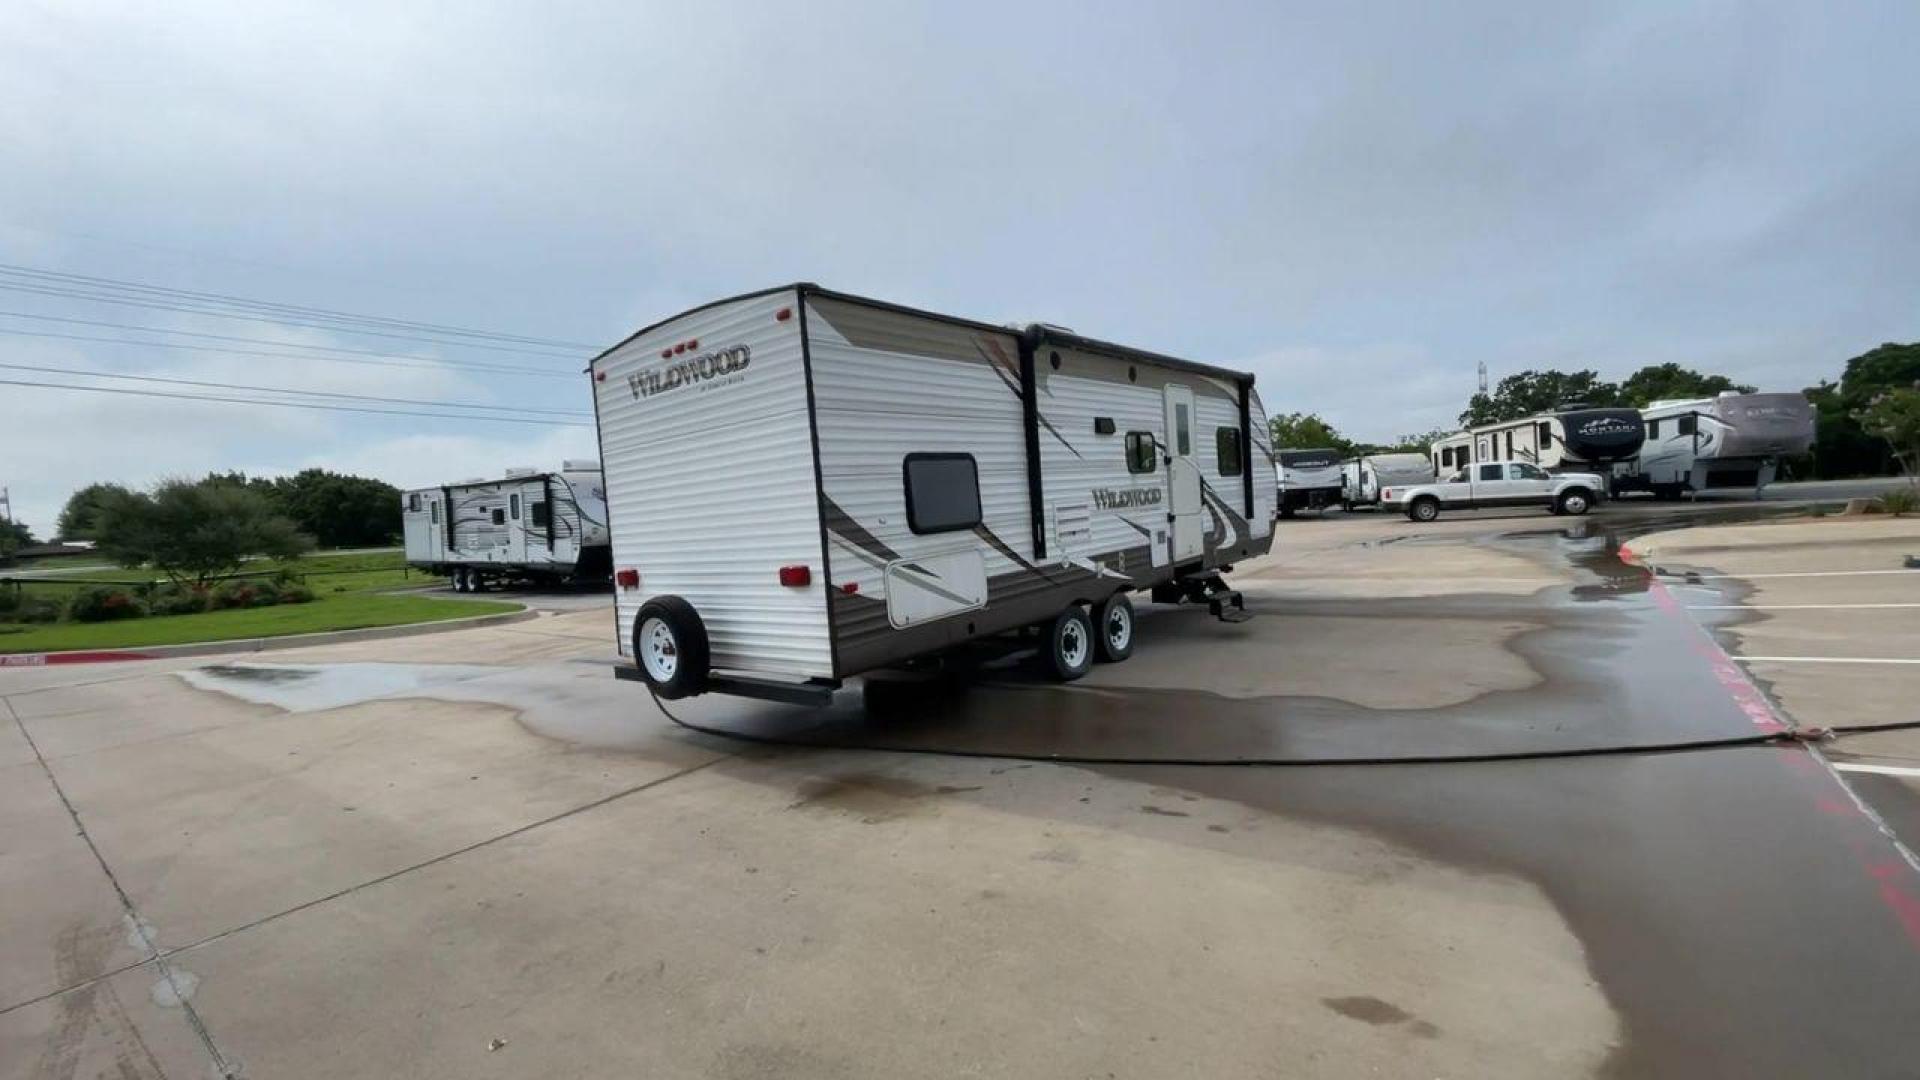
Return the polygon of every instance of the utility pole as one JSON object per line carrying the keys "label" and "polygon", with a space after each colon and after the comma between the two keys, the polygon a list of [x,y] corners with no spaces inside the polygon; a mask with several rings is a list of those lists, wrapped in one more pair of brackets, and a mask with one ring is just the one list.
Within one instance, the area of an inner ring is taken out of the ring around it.
{"label": "utility pole", "polygon": [[12,521],[11,513],[10,493],[8,488],[0,486],[0,520]]}

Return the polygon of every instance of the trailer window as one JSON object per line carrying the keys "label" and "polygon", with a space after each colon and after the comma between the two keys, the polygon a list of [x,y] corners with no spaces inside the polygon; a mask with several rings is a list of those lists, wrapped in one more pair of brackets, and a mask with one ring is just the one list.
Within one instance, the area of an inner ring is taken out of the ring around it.
{"label": "trailer window", "polygon": [[1174,435],[1177,456],[1187,457],[1192,455],[1190,409],[1187,404],[1175,404],[1176,430]]}
{"label": "trailer window", "polygon": [[1692,435],[1696,433],[1697,427],[1697,417],[1693,415],[1686,415],[1679,418],[1677,424],[1677,434],[1682,435]]}
{"label": "trailer window", "polygon": [[1551,423],[1547,421],[1540,421],[1537,426],[1537,446],[1542,449],[1548,447],[1551,441]]}
{"label": "trailer window", "polygon": [[434,501],[429,504],[431,516],[431,523],[436,524],[440,523],[440,502]]}
{"label": "trailer window", "polygon": [[1128,471],[1133,474],[1150,474],[1157,470],[1158,456],[1153,433],[1145,431],[1129,431],[1126,436],[1126,455]]}
{"label": "trailer window", "polygon": [[1231,427],[1218,427],[1216,431],[1217,466],[1221,476],[1236,476],[1241,474],[1243,467],[1243,458],[1239,429]]}
{"label": "trailer window", "polygon": [[546,528],[550,525],[549,510],[549,504],[545,501],[529,503],[529,512],[532,526],[536,528]]}
{"label": "trailer window", "polygon": [[497,507],[491,510],[491,520],[494,525],[504,525],[506,520],[505,510]]}
{"label": "trailer window", "polygon": [[982,523],[976,462],[972,455],[951,453],[918,453],[907,455],[902,466],[909,526],[915,534],[924,534],[971,529]]}
{"label": "trailer window", "polygon": [[510,517],[514,520],[519,520],[521,515],[520,498],[518,494],[510,495],[509,511]]}
{"label": "trailer window", "polygon": [[1659,438],[1659,434],[1660,422],[1658,418],[1647,420],[1646,427],[1646,437],[1649,439],[1655,439]]}
{"label": "trailer window", "polygon": [[421,508],[421,501],[419,493],[410,493],[408,497],[408,508],[409,512],[418,512]]}

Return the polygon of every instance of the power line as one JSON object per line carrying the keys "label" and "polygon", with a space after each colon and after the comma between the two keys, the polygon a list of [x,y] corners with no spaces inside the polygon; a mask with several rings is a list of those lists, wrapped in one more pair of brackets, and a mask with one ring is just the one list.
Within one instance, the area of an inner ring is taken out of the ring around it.
{"label": "power line", "polygon": [[220,293],[195,291],[123,280],[49,270],[0,262],[0,273],[110,290],[131,291],[186,300],[311,317],[350,321],[439,334],[540,346],[597,351],[600,347],[593,344],[475,329],[453,325],[354,313],[319,307],[253,299]]}
{"label": "power line", "polygon": [[490,374],[510,374],[553,379],[577,379],[575,374],[536,369],[445,360],[422,359],[418,361],[366,359],[360,357],[312,355],[215,347],[182,342],[154,342],[131,339],[21,330],[0,326],[0,334],[76,341],[174,349],[221,354],[312,361],[323,361],[398,368],[421,369],[450,368]]}
{"label": "power line", "polygon": [[92,293],[22,284],[0,283],[0,290],[173,312],[279,325],[440,345],[448,345],[558,360],[578,360],[584,356],[530,351],[527,347],[454,341],[276,317],[258,314],[245,314]]}
{"label": "power line", "polygon": [[465,415],[428,412],[376,409],[353,406],[187,394],[126,388],[62,384],[5,379],[0,379],[0,385],[164,398],[205,402],[256,405],[313,410],[468,421],[484,421],[533,425],[591,427],[593,423],[580,421]]}
{"label": "power line", "polygon": [[7,369],[66,375],[79,375],[101,378],[257,392],[278,393],[392,404],[531,413],[587,419],[591,414],[574,411],[501,405],[387,397],[301,389],[240,384],[226,382],[74,369],[0,362],[0,369]]}

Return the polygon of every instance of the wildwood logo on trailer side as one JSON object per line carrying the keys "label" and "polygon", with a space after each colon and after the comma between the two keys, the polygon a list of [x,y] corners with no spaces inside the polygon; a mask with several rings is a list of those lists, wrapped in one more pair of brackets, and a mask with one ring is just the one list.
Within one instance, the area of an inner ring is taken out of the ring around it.
{"label": "wildwood logo on trailer side", "polygon": [[1143,487],[1126,489],[1094,489],[1091,493],[1095,507],[1099,509],[1121,509],[1157,505],[1162,501],[1163,494],[1161,489],[1156,487]]}
{"label": "wildwood logo on trailer side", "polygon": [[751,363],[751,348],[743,343],[659,368],[634,372],[627,377],[632,397],[636,400],[698,383],[713,385],[712,380],[735,381],[727,376],[736,376]]}

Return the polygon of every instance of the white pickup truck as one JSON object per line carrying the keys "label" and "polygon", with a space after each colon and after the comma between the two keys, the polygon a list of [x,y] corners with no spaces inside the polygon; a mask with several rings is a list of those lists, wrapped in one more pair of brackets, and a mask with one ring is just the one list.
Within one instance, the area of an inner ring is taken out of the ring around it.
{"label": "white pickup truck", "polygon": [[1383,509],[1402,510],[1413,520],[1424,522],[1436,519],[1442,510],[1534,505],[1547,507],[1555,514],[1582,515],[1603,498],[1607,488],[1602,476],[1586,473],[1550,474],[1532,463],[1506,461],[1477,463],[1463,467],[1445,480],[1411,485],[1396,484],[1380,491]]}

